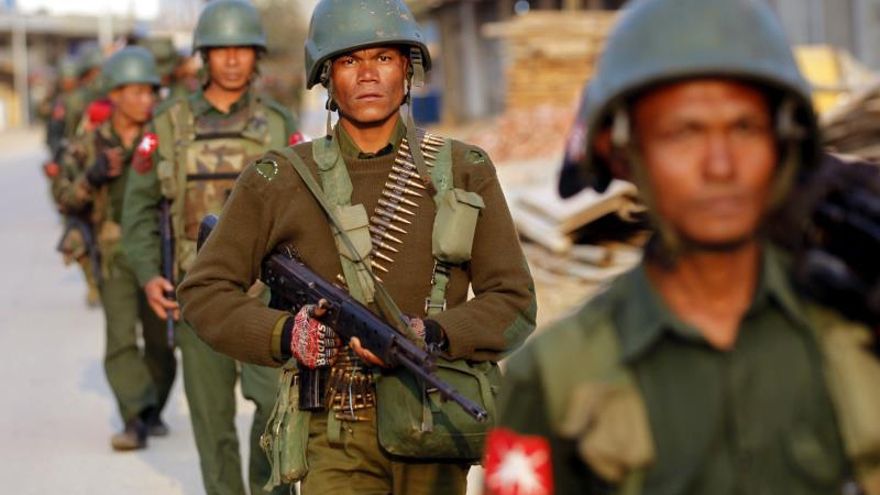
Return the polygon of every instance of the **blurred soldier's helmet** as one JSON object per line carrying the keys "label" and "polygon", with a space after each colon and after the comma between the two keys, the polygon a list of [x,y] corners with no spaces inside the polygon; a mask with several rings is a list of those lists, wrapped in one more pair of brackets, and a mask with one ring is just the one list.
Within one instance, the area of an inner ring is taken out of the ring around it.
{"label": "blurred soldier's helmet", "polygon": [[153,55],[145,48],[138,46],[129,46],[117,52],[108,59],[104,64],[102,72],[105,82],[105,86],[108,91],[128,84],[147,84],[158,87],[161,83],[159,73]]}
{"label": "blurred soldier's helmet", "polygon": [[595,137],[610,128],[614,145],[618,149],[631,146],[629,118],[629,107],[635,97],[652,87],[693,78],[721,78],[739,80],[764,88],[772,97],[775,105],[777,134],[783,161],[797,162],[811,168],[819,162],[818,122],[811,103],[809,85],[801,75],[783,29],[774,13],[764,0],[632,0],[610,35],[595,76],[589,83],[584,110],[587,124],[586,156],[583,163],[581,180],[603,192],[613,177],[608,163],[595,150]]}
{"label": "blurred soldier's helmet", "polygon": [[424,35],[403,0],[321,0],[313,12],[305,45],[305,65],[307,76],[307,89],[319,84],[327,84],[329,62],[335,57],[355,50],[378,46],[399,46],[410,47],[409,55],[417,86],[424,76],[424,72],[430,69],[431,62]]}
{"label": "blurred soldier's helmet", "polygon": [[193,45],[193,52],[214,47],[251,46],[264,51],[267,47],[266,36],[259,13],[251,3],[245,0],[213,0],[207,4],[200,14],[194,34]]}
{"label": "blurred soldier's helmet", "polygon": [[92,69],[101,68],[104,61],[104,57],[101,49],[97,46],[91,46],[84,51],[77,60],[77,76],[81,77]]}
{"label": "blurred soldier's helmet", "polygon": [[69,58],[63,58],[59,63],[57,69],[57,74],[59,79],[73,79],[79,77],[79,67],[77,62]]}
{"label": "blurred soldier's helmet", "polygon": [[174,44],[173,40],[169,37],[152,37],[142,39],[136,44],[145,48],[151,52],[156,62],[160,74],[164,76],[170,74],[178,64],[180,57]]}

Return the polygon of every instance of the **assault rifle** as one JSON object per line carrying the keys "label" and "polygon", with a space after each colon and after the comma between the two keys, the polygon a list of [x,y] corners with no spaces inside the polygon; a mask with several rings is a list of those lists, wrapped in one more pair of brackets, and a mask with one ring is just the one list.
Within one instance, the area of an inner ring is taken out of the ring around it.
{"label": "assault rifle", "polygon": [[[390,366],[402,366],[430,387],[436,389],[443,398],[453,401],[477,421],[485,421],[489,416],[483,408],[460,394],[452,387],[433,374],[436,368],[434,356],[418,347],[383,320],[343,290],[323,279],[290,253],[275,253],[263,260],[261,280],[269,286],[274,300],[280,299],[290,308],[296,310],[307,304],[314,304],[321,300],[326,301],[326,313],[320,320],[330,327],[346,342],[357,336],[362,345]],[[217,222],[217,216],[209,215],[202,220],[199,231],[199,247],[205,241]]]}
{"label": "assault rifle", "polygon": [[830,154],[826,154],[820,167],[797,187],[788,204],[777,221],[770,222],[774,227],[770,234],[774,241],[795,253],[795,281],[799,288],[818,301],[836,309],[848,317],[862,322],[876,329],[880,327],[880,212],[880,165]]}
{"label": "assault rifle", "polygon": [[[170,201],[166,198],[162,198],[160,208],[160,229],[162,264],[162,274],[164,278],[174,285],[175,276],[174,271],[174,242],[172,228],[172,223],[170,209]],[[173,349],[174,345],[175,323],[172,312],[168,310],[166,318],[166,335],[168,346]],[[170,299],[174,299],[175,297],[173,290],[165,293],[165,296]]]}

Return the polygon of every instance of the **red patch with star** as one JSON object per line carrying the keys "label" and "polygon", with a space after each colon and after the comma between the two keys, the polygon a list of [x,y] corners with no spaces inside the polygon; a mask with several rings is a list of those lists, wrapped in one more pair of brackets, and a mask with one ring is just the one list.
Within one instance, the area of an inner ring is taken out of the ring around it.
{"label": "red patch with star", "polygon": [[508,429],[498,428],[490,432],[486,442],[484,462],[485,468],[485,495],[553,495],[553,479],[550,447],[547,439],[539,436],[520,435]]}
{"label": "red patch with star", "polygon": [[289,138],[288,145],[292,147],[305,141],[305,138],[303,134],[299,132],[295,132],[289,136]]}
{"label": "red patch with star", "polygon": [[132,161],[132,168],[138,173],[142,175],[147,173],[153,169],[153,155],[158,147],[158,136],[153,133],[146,133],[135,151]]}

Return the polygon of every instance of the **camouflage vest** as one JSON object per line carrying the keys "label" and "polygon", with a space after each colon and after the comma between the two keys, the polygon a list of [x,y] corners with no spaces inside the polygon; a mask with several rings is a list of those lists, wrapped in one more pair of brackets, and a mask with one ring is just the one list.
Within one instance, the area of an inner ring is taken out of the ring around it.
{"label": "camouflage vest", "polygon": [[231,191],[238,176],[246,166],[271,148],[281,148],[287,144],[286,123],[283,117],[260,102],[259,97],[252,95],[246,109],[221,117],[195,117],[191,111],[189,99],[180,98],[156,117],[155,123],[159,144],[159,158],[157,173],[163,196],[171,201],[172,226],[174,231],[176,272],[187,272],[195,259],[198,228],[203,217],[208,214],[218,214]]}

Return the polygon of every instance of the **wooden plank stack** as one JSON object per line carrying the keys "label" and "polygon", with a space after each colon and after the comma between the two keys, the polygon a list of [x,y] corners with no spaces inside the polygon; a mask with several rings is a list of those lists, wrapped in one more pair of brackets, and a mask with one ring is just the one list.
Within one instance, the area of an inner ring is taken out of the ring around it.
{"label": "wooden plank stack", "polygon": [[487,24],[483,29],[484,36],[501,39],[504,44],[507,61],[506,82],[507,86],[506,103],[508,109],[532,108],[545,105],[568,107],[576,102],[585,83],[591,76],[608,34],[616,18],[615,11],[595,11],[533,11],[502,23]]}
{"label": "wooden plank stack", "polygon": [[825,144],[838,152],[855,155],[874,161],[880,162],[880,81],[871,86],[853,95],[847,101],[832,109],[823,116],[822,123]]}

